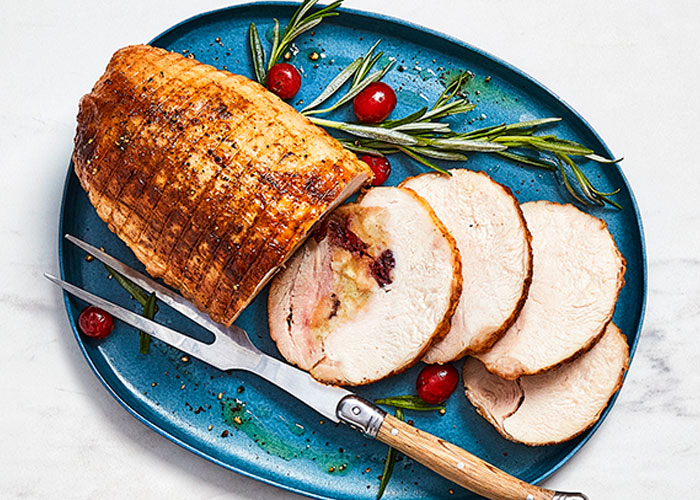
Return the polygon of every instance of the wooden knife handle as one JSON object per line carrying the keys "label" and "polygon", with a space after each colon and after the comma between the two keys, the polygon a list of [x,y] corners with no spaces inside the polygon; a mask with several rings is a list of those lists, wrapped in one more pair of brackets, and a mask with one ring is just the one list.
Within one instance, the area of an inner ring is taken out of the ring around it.
{"label": "wooden knife handle", "polygon": [[426,466],[435,472],[468,489],[491,500],[552,500],[577,499],[586,500],[585,496],[579,493],[563,493],[545,489],[522,481],[510,475],[453,444],[412,426],[392,416],[388,413],[378,431],[376,438]]}

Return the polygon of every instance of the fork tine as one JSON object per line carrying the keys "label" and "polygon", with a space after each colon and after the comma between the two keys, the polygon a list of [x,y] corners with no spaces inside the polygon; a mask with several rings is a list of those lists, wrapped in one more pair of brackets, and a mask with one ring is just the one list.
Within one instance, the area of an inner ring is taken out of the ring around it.
{"label": "fork tine", "polygon": [[233,338],[237,342],[247,348],[257,351],[244,330],[234,325],[227,329],[222,325],[213,321],[209,316],[199,310],[183,297],[158,283],[152,279],[124,264],[110,255],[70,234],[65,234],[66,239],[97,259],[118,272],[147,291],[156,293],[157,298],[161,300],[169,306],[188,318],[210,331],[216,336],[222,334]]}
{"label": "fork tine", "polygon": [[201,342],[169,328],[100,297],[51,275],[44,273],[45,277],[69,293],[109,313],[113,316],[137,328],[169,345],[211,364],[211,356],[207,355],[212,345]]}

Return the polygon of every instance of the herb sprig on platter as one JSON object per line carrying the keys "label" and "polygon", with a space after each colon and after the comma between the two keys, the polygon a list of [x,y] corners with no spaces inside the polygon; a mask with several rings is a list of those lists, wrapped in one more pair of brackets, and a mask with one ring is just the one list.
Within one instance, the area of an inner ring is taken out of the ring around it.
{"label": "herb sprig on platter", "polygon": [[[145,290],[109,266],[103,264],[111,277],[125,290],[143,307],[143,311],[142,315],[148,319],[153,320],[155,314],[158,310],[155,293],[148,294]],[[149,354],[151,336],[142,331],[139,331],[139,352],[142,354]]]}
{"label": "herb sprig on platter", "polygon": [[[562,120],[556,116],[508,124],[504,123],[467,132],[455,132],[449,124],[441,119],[473,111],[477,107],[461,94],[461,90],[472,77],[471,73],[463,72],[450,82],[431,108],[425,107],[400,119],[388,120],[378,124],[360,124],[331,120],[310,115],[333,111],[350,100],[343,98],[325,110],[308,110],[328,100],[352,76],[363,78],[359,73],[367,56],[355,61],[339,74],[319,96],[302,111],[313,123],[326,128],[338,130],[351,135],[355,139],[339,138],[340,142],[347,148],[357,153],[385,156],[401,152],[427,167],[445,174],[450,173],[430,160],[467,161],[466,152],[491,153],[521,164],[540,168],[559,173],[564,186],[571,196],[581,204],[602,206],[608,204],[619,209],[620,205],[609,197],[620,191],[606,193],[596,189],[593,184],[573,158],[578,156],[600,163],[615,163],[619,161],[605,158],[579,143],[561,138],[552,134],[536,134]],[[355,83],[354,79],[346,96],[350,94]],[[575,181],[577,188],[572,185],[571,178]],[[376,43],[368,54],[376,48]]]}
{"label": "herb sprig on platter", "polygon": [[269,58],[266,63],[265,53],[255,23],[250,22],[248,34],[249,48],[251,53],[256,80],[265,86],[267,73],[287,51],[296,38],[318,26],[325,18],[339,15],[335,10],[342,4],[342,0],[336,1],[321,9],[309,14],[310,10],[317,4],[319,0],[305,0],[295,12],[290,21],[281,34],[279,22],[276,18],[274,20],[272,45]]}
{"label": "herb sprig on platter", "polygon": [[[431,160],[465,162],[468,158],[465,153],[474,152],[493,154],[522,165],[545,169],[559,176],[563,185],[572,198],[584,205],[622,207],[610,197],[620,191],[604,192],[597,189],[574,158],[579,157],[599,163],[616,163],[621,160],[603,158],[585,145],[542,132],[562,120],[556,116],[508,124],[503,123],[470,131],[456,131],[442,119],[472,111],[477,107],[461,92],[474,75],[467,71],[461,73],[449,83],[431,108],[424,107],[400,119],[388,120],[378,124],[363,124],[332,120],[316,116],[334,111],[351,101],[363,90],[373,83],[381,80],[393,66],[393,59],[380,68],[374,69],[385,53],[381,51],[375,53],[380,42],[378,40],[364,55],[356,59],[340,72],[316,98],[300,111],[316,125],[346,133],[352,138],[340,137],[339,141],[348,149],[356,153],[384,156],[401,153],[431,169],[449,175],[448,171]],[[304,0],[294,14],[281,35],[279,20],[274,19],[272,48],[267,63],[256,25],[252,22],[249,27],[249,43],[256,80],[265,85],[267,73],[286,52],[297,37],[319,25],[325,18],[337,15],[336,9],[342,4],[342,0],[336,1],[310,14],[318,0]],[[323,109],[318,108],[347,85],[346,92],[337,100]]]}
{"label": "herb sprig on platter", "polygon": [[[399,396],[393,396],[374,400],[375,404],[390,406],[395,408],[395,417],[404,422],[404,409],[416,411],[434,411],[436,410],[444,412],[446,406],[442,405],[431,405],[414,395],[403,395]],[[398,453],[395,448],[390,447],[388,451],[384,466],[376,499],[380,500],[384,493],[393,472]]]}

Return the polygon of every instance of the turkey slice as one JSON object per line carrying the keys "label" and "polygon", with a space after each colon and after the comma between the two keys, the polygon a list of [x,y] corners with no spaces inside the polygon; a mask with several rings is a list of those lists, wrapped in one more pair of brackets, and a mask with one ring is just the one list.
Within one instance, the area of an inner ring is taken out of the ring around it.
{"label": "turkey slice", "polygon": [[512,327],[488,352],[477,355],[489,371],[504,378],[511,379],[547,371],[591,348],[600,337],[611,319],[619,292],[624,283],[625,262],[604,222],[569,205],[540,201],[522,204],[522,208],[528,228],[532,236],[533,266],[532,281],[526,302]]}
{"label": "turkey slice", "polygon": [[507,439],[531,445],[556,444],[576,437],[597,422],[612,396],[620,387],[629,362],[629,351],[625,337],[614,324],[609,323],[600,341],[590,350],[577,359],[546,373],[522,377],[516,380],[506,380],[488,372],[476,358],[470,358],[465,362],[463,373],[466,395],[481,415],[485,418]]}
{"label": "turkey slice", "polygon": [[519,205],[509,189],[494,181],[484,173],[460,169],[450,170],[451,176],[429,173],[407,179],[401,185],[415,191],[428,202],[456,240],[462,259],[463,291],[448,334],[431,348],[422,360],[427,363],[446,363],[470,354],[482,352],[491,347],[513,323],[526,298],[532,273],[532,263],[529,233]]}
{"label": "turkey slice", "polygon": [[356,202],[341,207],[334,211],[290,261],[287,267],[272,282],[268,302],[270,334],[284,357],[322,382],[345,385],[358,385],[370,383],[402,371],[417,362],[432,344],[447,332],[461,292],[461,260],[454,240],[426,202],[411,190],[397,187],[378,187],[370,190]]}

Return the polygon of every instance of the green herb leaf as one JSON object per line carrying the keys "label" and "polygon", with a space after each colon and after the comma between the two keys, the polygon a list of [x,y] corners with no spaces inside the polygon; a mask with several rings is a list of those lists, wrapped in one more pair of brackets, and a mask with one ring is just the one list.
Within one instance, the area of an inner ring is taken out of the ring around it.
{"label": "green herb leaf", "polygon": [[613,159],[609,159],[596,154],[588,154],[584,156],[588,159],[589,159],[598,163],[610,164],[614,164],[619,162],[623,160],[623,158]]}
{"label": "green herb leaf", "polygon": [[425,140],[425,145],[433,146],[439,149],[444,149],[456,151],[469,151],[492,152],[507,150],[506,146],[482,140],[474,140],[453,138],[439,139],[433,139]]}
{"label": "green herb leaf", "polygon": [[443,150],[439,150],[428,147],[412,147],[411,149],[415,152],[424,156],[437,159],[453,161],[467,161],[468,157],[462,153],[450,151]]}
{"label": "green herb leaf", "polygon": [[[144,307],[143,314],[142,314],[145,318],[153,320],[156,309],[156,295],[153,291],[148,297],[147,301]],[[140,341],[139,346],[140,344],[139,350],[141,354],[148,354],[149,350],[151,336],[142,331],[139,331]]]}
{"label": "green herb leaf", "polygon": [[512,130],[524,129],[528,128],[537,127],[548,124],[560,122],[563,118],[555,117],[547,117],[549,118],[536,119],[525,121],[523,121],[507,125],[507,130],[511,131]]}
{"label": "green herb leaf", "polygon": [[[367,75],[383,54],[383,52],[373,55],[375,49],[380,42],[378,40],[368,51],[365,55],[355,60],[329,84],[327,88],[308,106],[301,112],[306,115],[322,114],[330,112],[336,109],[350,101],[369,85],[382,79],[395,63],[392,59],[386,66]],[[326,108],[313,110],[313,108],[325,101],[339,89],[352,75],[353,78],[350,87],[345,95],[332,105]]]}
{"label": "green herb leaf", "polygon": [[427,107],[423,107],[417,111],[408,115],[404,118],[392,120],[386,120],[379,125],[386,128],[394,128],[406,124],[418,121],[424,116],[427,111]]}
{"label": "green herb leaf", "polygon": [[507,130],[506,124],[497,125],[482,128],[463,134],[461,134],[460,137],[465,138],[474,139],[496,135],[499,135]]}
{"label": "green herb leaf", "polygon": [[[103,264],[106,269],[116,282],[125,290],[143,307],[143,316],[149,319],[153,319],[154,315],[159,309],[156,303],[156,298],[155,293],[148,294],[145,290],[109,266]],[[149,349],[150,341],[150,336],[143,332],[139,331],[140,340],[139,345],[139,351],[143,354],[147,354]]]}
{"label": "green herb leaf", "polygon": [[420,145],[420,141],[408,134],[383,128],[378,126],[362,125],[334,121],[313,117],[308,118],[314,123],[318,125],[330,128],[338,129],[359,137],[374,139],[389,142],[393,144],[410,146],[415,145]]}
{"label": "green herb leaf", "polygon": [[334,78],[322,93],[301,111],[303,113],[316,107],[327,100],[329,98],[350,79],[362,63],[362,59],[358,58],[349,65]]}
{"label": "green herb leaf", "polygon": [[425,158],[416,153],[413,149],[406,147],[398,146],[399,150],[408,156],[422,164],[434,170],[446,175],[451,176],[451,173],[439,167]]}
{"label": "green herb leaf", "polygon": [[441,405],[432,405],[422,400],[417,396],[413,395],[403,395],[401,396],[395,396],[374,400],[374,404],[380,404],[408,410],[423,411],[435,411],[445,409],[445,406]]}
{"label": "green herb leaf", "polygon": [[[356,153],[367,154],[375,156],[384,157],[389,151],[384,151],[374,148],[355,144],[354,141],[346,140],[340,140],[341,144],[347,149]],[[394,149],[390,152],[397,152],[398,150]]]}
{"label": "green herb leaf", "polygon": [[451,132],[449,124],[440,122],[416,122],[412,123],[407,123],[391,128],[393,130],[416,133],[432,133],[436,134],[443,133],[447,133]]}
{"label": "green herb leaf", "polygon": [[503,157],[526,165],[543,168],[550,170],[556,171],[558,167],[555,165],[535,157],[524,155],[526,154],[513,153],[509,151],[501,151],[496,153]]}
{"label": "green herb leaf", "polygon": [[570,195],[587,207],[589,204],[586,200],[582,199],[579,195],[573,188],[568,180],[566,172],[563,165],[562,156],[558,155],[559,160],[559,170],[563,180],[565,186]]}
{"label": "green herb leaf", "polygon": [[357,72],[354,77],[352,82],[353,86],[355,85],[363,79],[369,71],[376,60],[373,56],[374,51],[377,47],[380,44],[381,40],[377,40],[370,48],[367,52],[362,58],[362,64]]}
{"label": "green herb leaf", "polygon": [[262,47],[257,29],[254,23],[251,22],[249,26],[248,36],[249,40],[249,46],[251,53],[255,75],[257,80],[260,84],[265,85],[266,77],[267,75],[265,65],[265,55]]}
{"label": "green herb leaf", "polygon": [[[143,289],[110,267],[105,264],[103,264],[109,274],[111,274],[116,282],[123,288],[141,305],[145,307],[149,298],[149,294]],[[156,305],[156,313],[158,309]]]}
{"label": "green herb leaf", "polygon": [[[380,500],[384,493],[387,485],[392,475],[397,456],[397,450],[391,446],[387,454],[377,496],[377,500]],[[396,418],[404,422],[404,417],[403,412],[400,408],[396,408],[395,413]]]}
{"label": "green herb leaf", "polygon": [[459,100],[448,103],[433,109],[425,114],[422,119],[424,120],[431,119],[438,119],[453,115],[465,113],[474,109],[477,106],[463,99],[459,99]]}
{"label": "green herb leaf", "polygon": [[[319,0],[304,0],[295,12],[288,24],[285,28],[281,36],[277,35],[277,43],[274,43],[274,36],[273,39],[273,46],[268,63],[268,68],[274,66],[297,37],[319,25],[324,18],[339,15],[334,11],[342,4],[342,0],[336,1],[308,16],[304,17]],[[276,32],[279,33],[278,27]]]}
{"label": "green herb leaf", "polygon": [[[274,19],[273,36],[273,40],[271,48],[271,54],[275,53],[279,47],[280,39],[280,29],[279,22],[275,17]],[[267,70],[269,70],[272,66],[270,63],[272,59],[269,60]]]}

